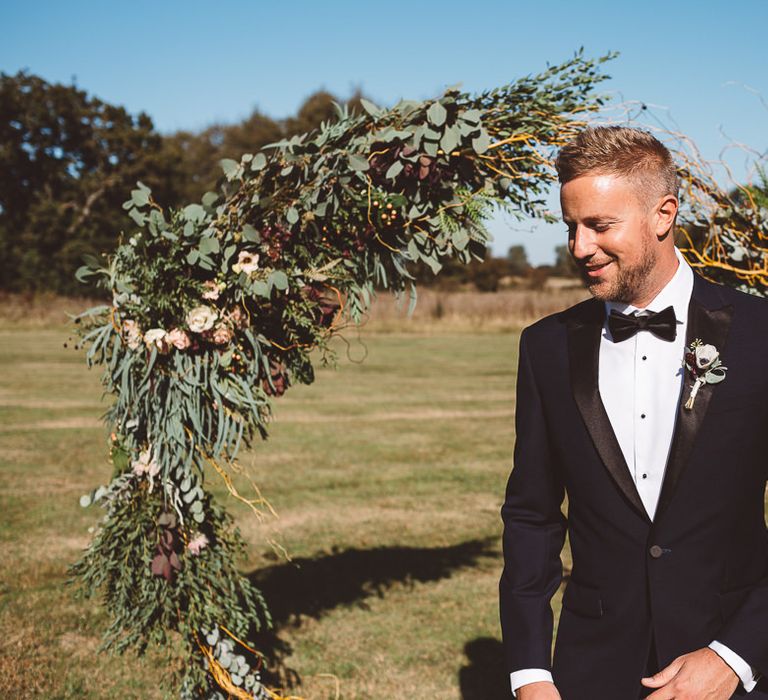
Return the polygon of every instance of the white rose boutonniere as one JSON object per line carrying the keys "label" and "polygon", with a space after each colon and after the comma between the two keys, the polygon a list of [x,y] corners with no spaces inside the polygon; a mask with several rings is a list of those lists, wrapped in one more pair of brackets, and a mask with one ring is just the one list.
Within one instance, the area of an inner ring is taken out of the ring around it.
{"label": "white rose boutonniere", "polygon": [[209,306],[201,305],[190,310],[186,316],[186,322],[190,330],[195,333],[201,333],[212,328],[218,316],[216,311]]}
{"label": "white rose boutonniere", "polygon": [[724,380],[727,367],[723,366],[718,351],[715,346],[708,344],[697,338],[691,342],[686,351],[684,363],[689,375],[694,381],[689,397],[684,406],[688,410],[692,409],[700,387],[706,384],[715,384]]}

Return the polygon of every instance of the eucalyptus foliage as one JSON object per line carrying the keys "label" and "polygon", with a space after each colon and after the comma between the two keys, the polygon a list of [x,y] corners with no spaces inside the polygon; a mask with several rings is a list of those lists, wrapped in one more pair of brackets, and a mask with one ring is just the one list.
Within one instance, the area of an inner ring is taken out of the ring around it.
{"label": "eucalyptus foliage", "polygon": [[418,298],[409,266],[422,259],[437,274],[446,258],[479,259],[491,237],[483,224],[495,207],[542,216],[546,184],[553,176],[549,160],[552,150],[583,126],[580,116],[603,103],[593,89],[602,78],[598,65],[610,57],[587,61],[579,52],[571,61],[476,96],[449,87],[440,98],[421,102],[404,100],[388,110],[364,101],[364,115],[338,106],[338,119],[310,132],[221,163],[225,178],[220,193],[211,192],[180,210],[164,211],[140,181],[124,206],[136,225],[105,260],[89,259],[76,276],[112,292],[112,302],[75,317],[88,364],[103,366],[103,384],[115,401],[103,417],[111,431],[112,481],[82,499],[103,506],[104,514],[93,541],[72,571],[86,595],[100,594],[112,619],[104,644],[117,651],[174,643],[183,662],[177,682],[183,697],[277,697],[259,679],[259,653],[250,646],[255,633],[270,626],[268,608],[260,594],[235,568],[244,543],[229,517],[207,492],[204,475],[214,469],[229,484],[239,451],[268,436],[272,400],[295,382],[310,384],[315,377],[310,353],[318,350],[321,362],[336,364],[328,340],[350,323],[361,324],[378,288],[389,288],[399,297],[408,291],[411,312]]}

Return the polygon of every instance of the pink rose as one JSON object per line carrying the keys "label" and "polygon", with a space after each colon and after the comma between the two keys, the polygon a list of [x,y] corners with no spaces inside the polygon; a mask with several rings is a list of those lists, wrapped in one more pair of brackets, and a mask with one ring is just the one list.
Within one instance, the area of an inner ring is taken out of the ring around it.
{"label": "pink rose", "polygon": [[233,323],[235,327],[242,330],[248,327],[249,323],[248,317],[244,311],[240,306],[236,306],[228,315],[229,320]]}
{"label": "pink rose", "polygon": [[231,342],[233,335],[233,331],[227,324],[220,323],[215,326],[212,333],[213,342],[217,344],[223,345]]}
{"label": "pink rose", "polygon": [[206,291],[202,293],[202,298],[208,300],[217,300],[224,288],[224,285],[213,280],[206,280],[203,285]]}
{"label": "pink rose", "polygon": [[166,335],[166,341],[179,350],[184,350],[190,347],[191,342],[188,334],[183,330],[179,328],[174,328]]}
{"label": "pink rose", "polygon": [[190,553],[197,556],[203,548],[208,547],[209,541],[206,535],[201,533],[199,533],[188,542],[187,547]]}

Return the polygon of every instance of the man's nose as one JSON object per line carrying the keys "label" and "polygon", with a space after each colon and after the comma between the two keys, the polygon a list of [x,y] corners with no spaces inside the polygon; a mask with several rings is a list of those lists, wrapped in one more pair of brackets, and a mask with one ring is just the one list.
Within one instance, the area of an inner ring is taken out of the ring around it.
{"label": "man's nose", "polygon": [[577,226],[573,238],[571,250],[574,258],[580,260],[589,258],[596,252],[597,246],[591,231],[587,227],[581,226]]}

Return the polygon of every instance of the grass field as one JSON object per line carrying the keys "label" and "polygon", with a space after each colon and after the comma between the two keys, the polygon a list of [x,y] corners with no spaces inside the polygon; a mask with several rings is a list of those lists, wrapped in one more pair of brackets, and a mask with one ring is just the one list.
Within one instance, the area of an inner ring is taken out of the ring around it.
{"label": "grass field", "polygon": [[[508,698],[508,681],[503,671],[496,589],[501,568],[499,509],[512,459],[517,332],[456,332],[349,332],[349,346],[338,340],[340,370],[318,369],[315,385],[294,387],[276,402],[270,438],[241,457],[280,516],[262,524],[211,482],[230,505],[251,547],[243,568],[264,591],[277,622],[272,648],[284,675],[301,681],[293,692],[309,699]],[[68,328],[16,321],[3,323],[0,332],[0,604],[0,698],[161,698],[158,683],[164,673],[158,655],[114,657],[95,653],[107,619],[96,603],[77,602],[65,582],[67,565],[77,558],[101,512],[79,507],[78,497],[109,478],[106,433],[99,419],[110,398],[101,401],[100,370],[86,370],[81,352],[63,347]],[[277,557],[267,540],[274,537],[288,550],[293,562]]]}

